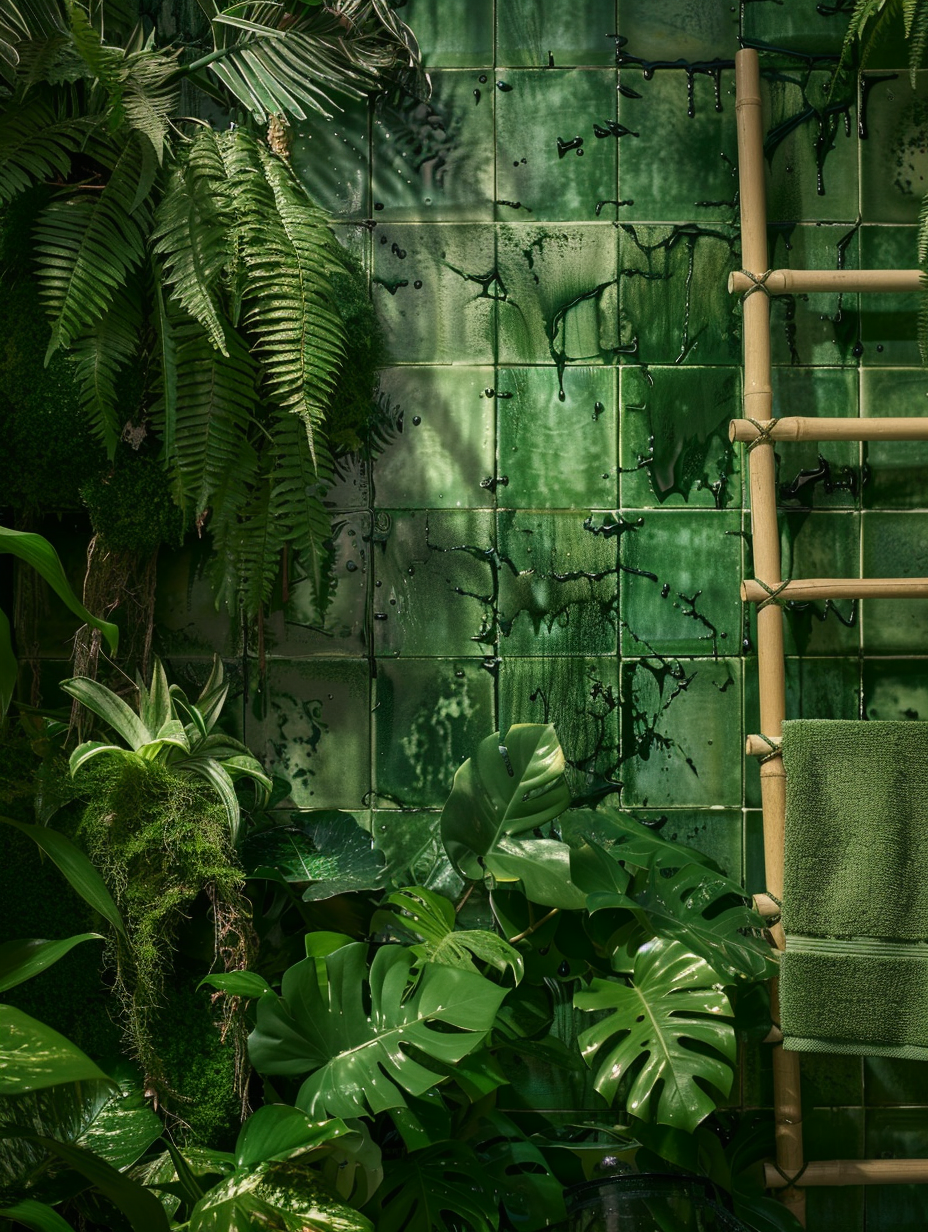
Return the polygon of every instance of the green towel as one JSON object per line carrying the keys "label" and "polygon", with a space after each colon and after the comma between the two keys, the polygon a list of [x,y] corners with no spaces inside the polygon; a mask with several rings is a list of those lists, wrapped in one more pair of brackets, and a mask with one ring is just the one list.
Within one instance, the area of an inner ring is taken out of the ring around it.
{"label": "green towel", "polygon": [[783,757],[787,780],[783,923],[787,938],[780,974],[780,1016],[786,1049],[928,1059],[928,723],[798,720],[783,724]]}

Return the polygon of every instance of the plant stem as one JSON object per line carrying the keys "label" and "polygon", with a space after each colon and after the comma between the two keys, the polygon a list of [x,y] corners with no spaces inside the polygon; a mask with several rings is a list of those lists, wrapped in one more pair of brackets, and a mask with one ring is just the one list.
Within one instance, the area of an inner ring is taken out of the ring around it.
{"label": "plant stem", "polygon": [[455,914],[459,913],[467,902],[472,894],[477,883],[476,882],[472,882],[465,891],[461,898],[455,905]]}
{"label": "plant stem", "polygon": [[560,912],[560,908],[555,907],[539,920],[520,933],[509,939],[509,944],[514,944],[530,936],[549,920]]}

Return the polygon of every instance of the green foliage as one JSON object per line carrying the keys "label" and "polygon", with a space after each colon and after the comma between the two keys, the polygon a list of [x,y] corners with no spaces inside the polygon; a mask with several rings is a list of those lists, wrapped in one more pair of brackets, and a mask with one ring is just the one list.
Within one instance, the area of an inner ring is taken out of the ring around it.
{"label": "green foliage", "polygon": [[433,1229],[452,1232],[463,1226],[471,1232],[495,1232],[499,1225],[499,1203],[492,1183],[487,1177],[474,1151],[464,1143],[452,1141],[438,1144],[415,1152],[387,1167],[384,1181],[372,1211],[377,1214],[376,1232],[429,1232]]}
{"label": "green foliage", "polygon": [[336,812],[314,812],[310,819],[293,818],[304,821],[302,825],[276,825],[250,835],[243,848],[243,860],[252,874],[260,875],[259,870],[269,868],[289,882],[306,886],[303,896],[304,901],[319,901],[349,892],[371,890],[382,887],[384,880],[383,856],[372,847],[371,838],[352,817]]}
{"label": "green foliage", "polygon": [[241,873],[235,861],[225,812],[192,777],[177,774],[157,761],[134,758],[110,758],[98,763],[88,781],[88,797],[78,833],[93,860],[97,863],[126,920],[128,944],[118,950],[117,987],[123,1009],[127,1042],[151,1080],[165,1084],[165,1069],[154,1042],[155,1028],[173,964],[173,951],[180,927],[198,896],[208,889],[218,907],[227,912],[229,925],[241,929],[248,914],[242,895]]}
{"label": "green foliage", "polygon": [[58,1083],[106,1078],[98,1066],[72,1043],[53,1029],[9,1005],[0,1005],[0,1095],[15,1095],[52,1086]]}
{"label": "green foliage", "polygon": [[148,557],[162,544],[179,547],[184,534],[184,513],[173,502],[167,477],[161,464],[150,455],[136,452],[124,446],[118,449],[112,467],[94,477],[81,487],[81,497],[88,509],[92,526],[104,546],[112,550],[134,552]]}
{"label": "green foliage", "polygon": [[[197,58],[192,46],[161,45],[121,0],[85,6],[80,0],[38,0],[0,29],[0,61],[10,89],[0,113],[0,203],[53,181],[59,191],[44,196],[35,226],[35,271],[51,331],[46,360],[64,350],[73,360],[83,420],[113,461],[126,422],[155,427],[174,499],[187,521],[208,527],[215,550],[214,582],[219,602],[254,617],[270,599],[285,556],[324,612],[331,593],[330,518],[323,501],[332,477],[329,431],[337,449],[358,447],[373,410],[372,386],[380,345],[364,283],[288,165],[285,140],[240,124],[221,133],[188,119],[191,94],[228,112],[242,103],[262,129],[270,120],[282,134],[289,122],[326,107],[331,93],[357,97],[384,87],[394,71],[417,66],[416,42],[383,0],[341,0],[336,8],[290,0],[205,7],[214,50]],[[150,544],[178,533],[164,509],[164,493],[141,492],[151,503],[149,537],[136,519],[124,516],[136,489],[118,464],[110,475],[88,479],[87,500],[112,542]],[[114,484],[127,489],[118,511],[107,499]]]}

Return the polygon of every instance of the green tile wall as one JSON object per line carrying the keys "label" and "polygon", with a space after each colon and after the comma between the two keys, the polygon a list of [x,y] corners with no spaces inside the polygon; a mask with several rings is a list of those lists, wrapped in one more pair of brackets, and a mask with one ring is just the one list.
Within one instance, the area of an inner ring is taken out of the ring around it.
{"label": "green tile wall", "polygon": [[[427,885],[436,874],[434,825],[455,768],[484,734],[517,721],[555,721],[578,794],[620,793],[624,806],[711,854],[753,891],[764,887],[757,766],[742,763],[743,733],[757,728],[755,635],[737,597],[740,578],[750,571],[750,522],[742,459],[726,438],[741,395],[741,317],[725,281],[739,263],[733,59],[740,38],[763,47],[765,113],[770,127],[807,114],[769,149],[770,265],[802,267],[913,266],[920,195],[928,185],[928,72],[912,86],[904,72],[872,87],[861,141],[856,110],[820,130],[816,116],[850,6],[791,0],[408,0],[396,6],[420,36],[433,96],[367,111],[352,104],[330,125],[309,125],[294,139],[294,164],[368,269],[391,356],[382,384],[394,418],[392,441],[373,465],[352,463],[329,495],[336,522],[336,597],[324,621],[315,620],[299,584],[265,628],[266,673],[249,645],[241,689],[244,736],[294,783],[288,807],[351,810],[388,851],[402,829],[422,836],[413,874]],[[778,460],[784,558],[796,572],[928,574],[928,448],[840,445],[784,447]],[[773,303],[774,395],[779,412],[812,415],[928,414],[928,379],[917,358],[914,297],[817,295]],[[928,719],[928,621],[923,606],[839,603],[801,607],[787,614],[788,703],[795,716]],[[807,1147],[811,1158],[928,1151],[928,1069],[915,1064],[805,1057]],[[196,551],[165,562],[159,612],[161,646],[175,671],[197,674],[214,645],[234,657],[241,641],[214,612]],[[812,1192],[809,1224],[819,1232],[900,1232],[925,1225],[925,1192],[895,1187]],[[748,1053],[739,1097],[749,1106],[770,1105],[769,1055]],[[817,144],[828,152],[818,180]],[[879,72],[896,66],[884,49]]]}

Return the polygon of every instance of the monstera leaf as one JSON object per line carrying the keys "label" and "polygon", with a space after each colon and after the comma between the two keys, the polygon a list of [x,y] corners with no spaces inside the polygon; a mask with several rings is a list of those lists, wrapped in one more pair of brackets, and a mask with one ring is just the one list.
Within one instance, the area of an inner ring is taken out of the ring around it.
{"label": "monstera leaf", "polygon": [[748,979],[757,980],[776,974],[776,965],[771,948],[760,934],[764,922],[746,903],[742,887],[729,879],[698,866],[686,865],[670,878],[661,876],[657,869],[652,870],[646,888],[617,903],[607,895],[590,895],[589,910],[595,911],[605,906],[627,906],[658,935],[675,939],[702,957],[729,982]]}
{"label": "monstera leaf", "polygon": [[455,931],[456,915],[453,903],[421,887],[416,886],[401,889],[387,896],[382,909],[375,914],[372,921],[372,930],[388,927],[401,934],[404,939],[421,939],[420,943],[411,945],[411,952],[424,961],[475,972],[474,959],[487,963],[504,973],[511,968],[517,984],[522,977],[524,968],[522,956],[502,938],[486,930],[467,930]]}
{"label": "monstera leaf", "polygon": [[609,852],[613,858],[636,869],[665,869],[676,870],[690,864],[702,865],[720,874],[721,870],[715,862],[696,849],[662,837],[660,832],[627,815],[605,806],[593,810],[585,809],[569,812],[558,825],[564,840],[574,845],[590,840]]}
{"label": "monstera leaf", "polygon": [[[449,856],[461,875],[474,881],[482,878],[486,870],[503,881],[520,880],[526,871],[506,862],[524,855],[519,839],[551,821],[567,808],[571,798],[565,780],[565,759],[552,725],[527,724],[511,726],[503,743],[497,733],[481,742],[474,756],[466,761],[456,772],[452,791],[441,815],[441,835]],[[494,858],[503,856],[501,864]]]}
{"label": "monstera leaf", "polygon": [[331,1197],[322,1187],[317,1176],[306,1164],[296,1160],[264,1164],[252,1169],[238,1170],[207,1192],[193,1208],[187,1232],[242,1232],[257,1228],[273,1229],[278,1232],[373,1232],[373,1226],[363,1215]]}
{"label": "monstera leaf", "polygon": [[352,816],[333,812],[316,817],[302,826],[275,827],[250,837],[245,844],[243,856],[248,866],[254,869],[273,867],[289,882],[310,883],[303,895],[304,901],[321,901],[347,892],[375,889],[383,884],[383,855],[373,848],[370,836],[360,827]]}
{"label": "monstera leaf", "polygon": [[499,1209],[493,1185],[475,1152],[460,1141],[448,1141],[414,1152],[385,1170],[385,1178],[370,1214],[376,1219],[377,1232],[494,1232],[499,1226]]}
{"label": "monstera leaf", "polygon": [[615,1011],[582,1033],[578,1039],[584,1059],[596,1066],[595,1088],[612,1104],[623,1078],[628,1078],[627,1108],[634,1116],[692,1131],[717,1105],[701,1084],[709,1084],[727,1096],[731,1088],[737,1047],[728,1000],[719,989],[720,977],[705,962],[674,941],[654,939],[640,949],[634,966],[633,981],[594,979],[588,988],[575,994],[574,1005],[582,1011]]}
{"label": "monstera leaf", "polygon": [[[249,1039],[249,1054],[258,1072],[293,1076],[308,1073],[296,1103],[313,1118],[358,1116],[406,1107],[406,1095],[421,1096],[442,1080],[444,1067],[454,1064],[480,1046],[491,1027],[506,992],[479,975],[427,962],[411,988],[416,956],[402,946],[380,947],[368,971],[366,944],[356,943],[342,947],[323,958],[327,982],[321,987],[315,957],[296,964],[283,975],[281,998],[263,997],[257,1002],[256,1027]],[[438,1070],[428,1067],[429,1059],[439,1064]]]}
{"label": "monstera leaf", "polygon": [[493,1181],[498,1199],[508,1215],[510,1223],[521,1232],[538,1232],[553,1224],[557,1225],[567,1218],[563,1197],[563,1185],[554,1174],[539,1148],[522,1134],[514,1123],[502,1113],[493,1112],[481,1124],[476,1147],[483,1169]]}

